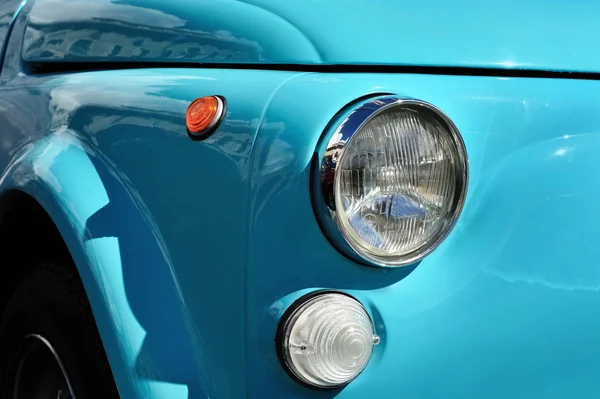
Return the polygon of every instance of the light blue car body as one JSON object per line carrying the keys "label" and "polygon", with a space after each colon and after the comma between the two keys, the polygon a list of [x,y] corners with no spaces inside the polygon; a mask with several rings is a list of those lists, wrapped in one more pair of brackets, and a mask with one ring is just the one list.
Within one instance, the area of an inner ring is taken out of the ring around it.
{"label": "light blue car body", "polygon": [[[535,0],[528,2],[407,2],[392,0],[247,0],[46,0],[6,1],[0,5],[0,38],[6,36],[0,86],[0,200],[16,189],[34,198],[52,218],[67,245],[83,280],[122,399],[272,398],[582,398],[600,395],[600,185],[595,180],[600,171],[600,46],[597,41],[600,5],[590,1]],[[466,204],[458,223],[444,243],[417,265],[396,269],[367,268],[343,256],[332,246],[318,224],[310,192],[316,150],[332,119],[353,102],[387,93],[428,101],[443,110],[459,128],[468,152],[470,177]],[[319,287],[350,292],[366,306],[382,339],[364,373],[342,390],[313,391],[288,378],[277,357],[274,340],[279,317],[296,298]],[[203,141],[191,141],[185,129],[185,112],[192,99],[217,94],[227,98],[227,115],[215,133]]]}

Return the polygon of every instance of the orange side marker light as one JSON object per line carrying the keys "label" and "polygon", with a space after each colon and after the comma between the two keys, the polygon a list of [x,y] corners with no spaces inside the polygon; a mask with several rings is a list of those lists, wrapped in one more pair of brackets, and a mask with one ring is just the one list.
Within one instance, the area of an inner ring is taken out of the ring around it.
{"label": "orange side marker light", "polygon": [[224,114],[226,104],[223,98],[216,96],[209,96],[196,99],[190,104],[186,112],[186,126],[191,137],[197,139],[203,139],[209,136],[215,129],[221,120]]}

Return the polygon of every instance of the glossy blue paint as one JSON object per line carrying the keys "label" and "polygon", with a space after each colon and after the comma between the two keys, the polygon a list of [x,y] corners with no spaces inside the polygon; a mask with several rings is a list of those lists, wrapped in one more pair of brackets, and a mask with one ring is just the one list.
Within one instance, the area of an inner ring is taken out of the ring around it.
{"label": "glossy blue paint", "polygon": [[263,9],[237,0],[202,1],[190,0],[130,0],[124,1],[102,0],[36,0],[28,22],[23,45],[23,58],[27,61],[94,61],[195,62],[278,62],[289,60],[311,63],[318,62],[319,56],[312,43],[292,24],[279,16]]}
{"label": "glossy blue paint", "polygon": [[531,1],[508,0],[500,4],[470,0],[458,2],[411,2],[392,0],[331,0],[290,2],[277,0],[122,0],[36,0],[26,34],[23,57],[29,61],[132,61],[162,61],[236,63],[377,64],[541,69],[545,70],[599,72],[600,49],[596,39],[600,33],[597,22],[600,4],[590,1],[535,0]]}
{"label": "glossy blue paint", "polygon": [[[265,116],[253,152],[255,165],[251,181],[247,294],[247,349],[248,391],[254,396],[297,398],[332,397],[351,399],[369,397],[463,398],[468,397],[587,397],[600,391],[598,355],[600,346],[600,322],[596,317],[600,304],[599,252],[594,243],[600,236],[595,226],[600,222],[597,210],[598,185],[592,182],[600,167],[599,114],[594,110],[600,103],[600,81],[376,74],[310,74],[293,79],[279,90]],[[330,245],[318,225],[311,202],[310,184],[312,156],[330,117],[359,96],[371,93],[392,93],[428,101],[440,107],[462,132],[470,159],[471,177],[467,201],[459,222],[446,241],[407,276],[411,270],[366,268],[346,259]],[[293,298],[316,288],[341,289],[353,294],[369,307],[382,340],[365,372],[344,389],[332,392],[313,392],[294,383],[283,372],[274,353],[272,338],[279,319]],[[301,114],[295,106],[300,100],[304,105]]]}
{"label": "glossy blue paint", "polygon": [[[19,52],[21,35],[13,35],[0,80],[0,129],[2,150],[0,154],[0,193],[22,190],[40,202],[58,226],[74,258],[87,291],[120,393],[124,399],[232,398],[245,396],[244,295],[245,244],[244,225],[251,146],[265,107],[278,86],[296,74],[283,72],[250,72],[168,69],[94,72],[62,75],[30,76],[22,73]],[[226,119],[209,139],[197,143],[188,137],[185,125],[185,110],[194,98],[219,93],[229,100]],[[22,31],[28,8],[15,24],[15,32]]]}
{"label": "glossy blue paint", "polygon": [[4,57],[5,47],[11,28],[16,17],[25,5],[26,0],[4,0],[0,5],[0,66]]}
{"label": "glossy blue paint", "polygon": [[[345,2],[342,8],[329,1],[288,4],[254,0],[255,7],[241,2],[107,2],[84,3],[74,0],[57,13],[63,2],[39,0],[24,7],[15,24],[0,77],[0,194],[23,190],[42,204],[59,227],[82,276],[122,398],[175,399],[266,397],[289,398],[336,397],[340,398],[589,397],[600,391],[599,250],[596,174],[599,170],[600,81],[387,74],[300,74],[291,72],[202,69],[146,69],[35,76],[28,73],[27,61],[92,60],[146,59],[135,39],[169,41],[179,33],[183,44],[198,40],[203,49],[172,59],[185,61],[278,62],[359,62],[360,56],[376,63],[399,62],[453,65],[518,67],[590,71],[597,65],[595,51],[580,52],[580,46],[594,46],[588,36],[567,46],[566,40],[595,27],[585,23],[597,6],[586,1],[566,5],[553,1],[517,4],[488,18],[466,21],[449,31],[451,12],[480,7],[474,3],[428,7],[429,15],[417,4],[396,5],[382,0],[388,14],[362,1]],[[470,186],[464,212],[447,240],[417,267],[381,269],[362,266],[342,256],[327,240],[315,218],[310,189],[314,152],[331,118],[356,99],[385,93],[417,98],[441,107],[462,132],[470,159]],[[318,288],[346,290],[364,302],[382,339],[366,371],[342,391],[316,392],[299,386],[284,373],[276,357],[274,339],[277,322],[286,308],[299,295]],[[203,142],[190,141],[185,130],[184,111],[194,97],[221,94],[228,99],[228,113],[216,133]],[[553,43],[553,53],[534,35],[550,33],[550,21],[560,13],[582,18]],[[534,15],[532,5],[545,6],[546,14],[536,15],[537,31],[526,23],[496,38],[502,18]],[[349,30],[357,25],[359,12],[388,39],[348,44],[362,32]],[[436,30],[420,32],[405,50],[399,35],[428,15]],[[344,22],[314,28],[324,17],[333,22],[336,9]],[[229,29],[242,39],[257,36],[233,49]],[[487,25],[466,45],[467,29]],[[250,32],[265,19],[273,18],[266,31]],[[51,35],[57,42],[37,40],[33,34]],[[78,42],[88,25],[91,43]],[[208,23],[187,8],[213,16]],[[75,46],[60,47],[69,32]],[[161,50],[156,59],[171,60],[170,52]],[[120,54],[112,45],[135,46]],[[403,14],[406,25],[390,24]],[[173,15],[183,20],[164,27]],[[519,34],[530,32],[523,41],[512,40]],[[498,62],[512,52],[511,64]],[[126,33],[114,39],[117,26]]]}

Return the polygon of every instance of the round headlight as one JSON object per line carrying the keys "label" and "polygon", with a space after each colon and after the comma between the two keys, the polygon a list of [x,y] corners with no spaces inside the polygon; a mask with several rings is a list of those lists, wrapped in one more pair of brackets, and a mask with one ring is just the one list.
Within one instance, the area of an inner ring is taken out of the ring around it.
{"label": "round headlight", "polygon": [[331,215],[352,256],[378,266],[399,266],[413,263],[424,257],[440,244],[453,227],[462,209],[467,189],[468,165],[466,150],[458,130],[447,116],[430,104],[417,100],[383,97],[365,103],[350,113],[334,132],[326,147],[321,164],[321,188]]}
{"label": "round headlight", "polygon": [[280,322],[277,342],[279,354],[283,365],[291,376],[309,387],[325,389],[337,388],[347,384],[359,375],[366,366],[371,357],[373,346],[379,342],[379,338],[375,335],[373,325],[367,312],[359,302],[350,296],[337,292],[317,292],[301,298],[290,307]]}

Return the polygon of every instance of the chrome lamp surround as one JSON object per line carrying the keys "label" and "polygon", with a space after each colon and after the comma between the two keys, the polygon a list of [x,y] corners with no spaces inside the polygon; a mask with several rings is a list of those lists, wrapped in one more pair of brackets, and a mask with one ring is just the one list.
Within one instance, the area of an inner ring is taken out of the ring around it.
{"label": "chrome lamp surround", "polygon": [[[441,110],[426,102],[418,100],[393,96],[384,96],[368,100],[339,118],[343,121],[330,129],[329,138],[325,137],[318,151],[320,163],[318,182],[313,184],[313,190],[318,190],[313,195],[313,203],[321,226],[329,240],[345,255],[356,261],[370,266],[389,267],[405,266],[415,264],[429,254],[442,243],[455,225],[464,205],[468,181],[468,161],[466,149],[462,137],[455,125]],[[454,160],[457,170],[454,195],[451,205],[451,217],[446,220],[442,228],[423,245],[412,252],[398,256],[382,257],[367,253],[348,239],[340,225],[339,215],[336,210],[335,191],[339,180],[338,163],[351,139],[370,121],[382,112],[394,108],[414,111],[418,114],[435,120],[448,134],[457,156]]]}

